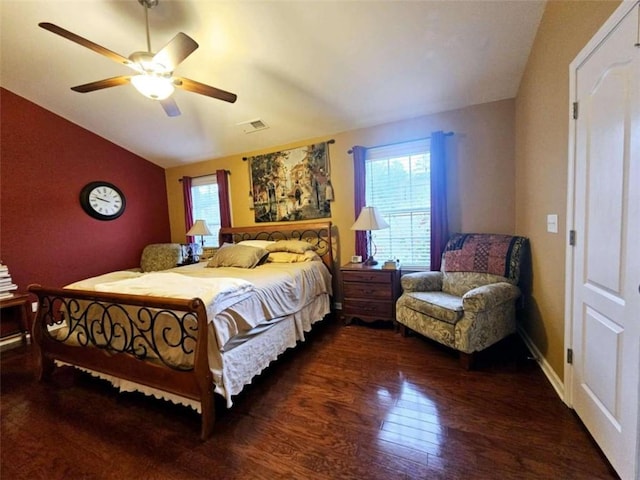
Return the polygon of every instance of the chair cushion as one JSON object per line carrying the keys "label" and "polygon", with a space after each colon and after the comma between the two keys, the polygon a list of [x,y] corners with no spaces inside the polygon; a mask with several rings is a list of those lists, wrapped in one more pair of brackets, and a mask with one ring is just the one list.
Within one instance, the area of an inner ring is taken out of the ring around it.
{"label": "chair cushion", "polygon": [[442,291],[455,296],[462,296],[471,290],[479,287],[491,284],[509,281],[504,277],[487,273],[469,272],[447,272],[443,274],[442,287]]}
{"label": "chair cushion", "polygon": [[453,325],[457,323],[463,315],[463,302],[461,297],[448,294],[444,292],[405,292],[403,295],[405,305],[415,311]]}

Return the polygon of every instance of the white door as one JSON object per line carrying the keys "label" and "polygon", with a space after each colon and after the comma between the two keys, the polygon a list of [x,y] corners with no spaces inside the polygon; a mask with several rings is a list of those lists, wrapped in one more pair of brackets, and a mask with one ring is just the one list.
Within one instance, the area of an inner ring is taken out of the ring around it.
{"label": "white door", "polygon": [[571,300],[573,362],[569,377],[573,407],[622,479],[638,479],[638,431],[640,346],[640,47],[635,45],[638,32],[638,6],[628,2],[620,7],[625,10],[616,21],[605,24],[610,32],[587,46],[588,52],[581,52],[582,61],[572,64],[578,113],[574,126],[574,167],[573,226],[576,238],[572,261],[572,293]]}

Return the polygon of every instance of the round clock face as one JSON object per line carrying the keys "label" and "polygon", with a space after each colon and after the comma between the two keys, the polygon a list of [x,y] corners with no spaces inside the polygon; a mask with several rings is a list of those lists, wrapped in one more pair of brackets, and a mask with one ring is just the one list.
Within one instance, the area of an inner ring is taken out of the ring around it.
{"label": "round clock face", "polygon": [[80,194],[80,202],[83,209],[91,216],[100,220],[112,220],[118,218],[124,211],[126,203],[125,198],[121,190],[111,183],[100,181],[88,183],[82,190]]}

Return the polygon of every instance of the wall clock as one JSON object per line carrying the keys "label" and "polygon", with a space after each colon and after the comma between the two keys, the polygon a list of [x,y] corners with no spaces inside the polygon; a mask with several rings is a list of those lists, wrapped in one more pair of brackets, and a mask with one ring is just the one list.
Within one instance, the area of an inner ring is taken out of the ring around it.
{"label": "wall clock", "polygon": [[85,212],[94,218],[105,221],[116,219],[123,214],[126,204],[125,196],[119,188],[109,182],[101,181],[95,181],[84,186],[80,193],[80,203]]}

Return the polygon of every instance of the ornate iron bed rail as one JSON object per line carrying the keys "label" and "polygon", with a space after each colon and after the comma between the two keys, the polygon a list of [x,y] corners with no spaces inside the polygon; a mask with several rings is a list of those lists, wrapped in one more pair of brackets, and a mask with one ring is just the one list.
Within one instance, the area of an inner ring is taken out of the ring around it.
{"label": "ornate iron bed rail", "polygon": [[307,241],[316,247],[316,252],[322,259],[331,272],[334,272],[333,255],[334,245],[332,237],[332,226],[331,222],[316,222],[312,223],[307,223],[291,225],[275,225],[264,226],[258,225],[244,228],[224,227],[219,230],[219,241],[221,246],[224,242],[233,243],[237,243],[244,240],[269,240],[274,241],[292,239]]}
{"label": "ornate iron bed rail", "polygon": [[[44,288],[38,285],[29,285],[29,291],[38,297],[39,306],[32,330],[37,361],[37,377],[41,380],[51,375],[57,361],[125,379],[192,399],[201,402],[202,419],[201,438],[210,436],[215,418],[212,376],[208,365],[207,350],[208,331],[206,309],[201,299],[178,299],[65,289]],[[174,359],[177,350],[179,360]]]}

